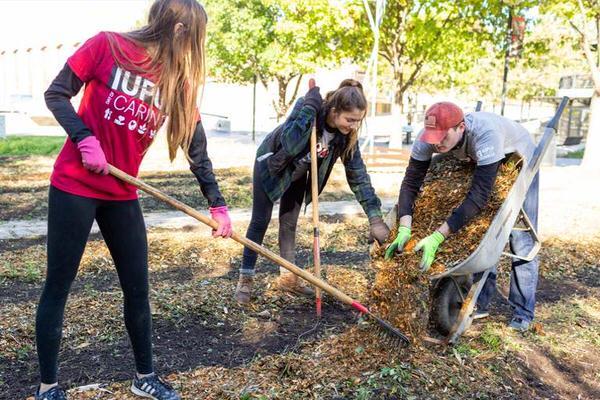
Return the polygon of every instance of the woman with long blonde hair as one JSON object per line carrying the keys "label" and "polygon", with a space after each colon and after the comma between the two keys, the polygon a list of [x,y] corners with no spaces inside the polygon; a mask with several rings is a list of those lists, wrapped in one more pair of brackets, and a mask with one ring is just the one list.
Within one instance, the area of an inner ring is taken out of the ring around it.
{"label": "woman with long blonde hair", "polygon": [[[114,261],[124,297],[124,320],[133,350],[136,369],[130,389],[139,396],[162,400],[176,400],[181,398],[174,389],[155,374],[152,357],[151,330],[151,317],[148,292],[148,248],[144,221],[138,200],[136,188],[108,174],[109,163],[133,176],[137,175],[142,158],[165,120],[170,159],[174,158],[179,147],[183,150],[209,204],[211,216],[220,224],[212,236],[231,236],[231,225],[226,204],[219,190],[206,149],[206,137],[197,107],[198,92],[205,78],[204,43],[208,15],[196,0],[156,0],[151,6],[147,25],[129,33],[101,32],[84,43],[68,60],[45,94],[46,104],[69,136],[54,165],[49,193],[47,256],[47,274],[36,317],[36,337],[41,377],[41,383],[35,394],[35,400],[62,400],[67,398],[64,390],[58,386],[57,370],[64,310],[70,287],[76,275],[92,224],[96,220]],[[78,111],[74,110],[70,100],[86,85]]]}
{"label": "woman with long blonde hair", "polygon": [[[279,220],[279,244],[281,256],[291,262],[295,263],[295,239],[297,222],[303,201],[310,204],[311,196],[309,171],[311,162],[310,153],[310,137],[313,123],[316,117],[318,170],[318,192],[323,191],[335,163],[339,158],[343,162],[348,183],[369,219],[371,236],[382,244],[387,239],[389,229],[382,219],[381,203],[372,186],[358,147],[359,127],[366,113],[367,103],[361,84],[354,79],[345,79],[335,91],[329,92],[323,100],[317,87],[313,83],[304,97],[299,99],[286,121],[267,136],[257,151],[257,158],[254,166],[252,218],[245,237],[255,242],[262,243],[271,218],[274,203],[280,199]],[[245,248],[235,297],[240,304],[250,303],[257,254],[249,248]],[[281,269],[278,285],[281,289],[307,295],[313,294],[312,289],[299,280],[297,276]]]}

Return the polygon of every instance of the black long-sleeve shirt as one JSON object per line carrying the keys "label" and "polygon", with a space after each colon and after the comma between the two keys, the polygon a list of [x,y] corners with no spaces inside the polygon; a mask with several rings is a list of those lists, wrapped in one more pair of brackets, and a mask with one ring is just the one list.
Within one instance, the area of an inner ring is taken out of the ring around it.
{"label": "black long-sleeve shirt", "polygon": [[[74,109],[71,100],[84,86],[84,82],[66,64],[47,90],[44,95],[47,106],[72,141],[76,143],[93,134]],[[191,142],[188,153],[190,161],[190,168],[200,185],[201,190],[211,207],[217,207],[227,205],[220,191],[213,172],[212,164],[208,156],[206,135],[201,121],[198,121]]]}
{"label": "black long-sleeve shirt", "polygon": [[[494,185],[501,161],[495,163],[476,167],[470,189],[461,205],[454,210],[446,222],[453,233],[459,230],[472,218],[479,213],[486,204]],[[399,217],[407,215],[412,216],[415,202],[423,182],[431,161],[420,161],[411,157],[400,189],[398,204],[398,213]]]}

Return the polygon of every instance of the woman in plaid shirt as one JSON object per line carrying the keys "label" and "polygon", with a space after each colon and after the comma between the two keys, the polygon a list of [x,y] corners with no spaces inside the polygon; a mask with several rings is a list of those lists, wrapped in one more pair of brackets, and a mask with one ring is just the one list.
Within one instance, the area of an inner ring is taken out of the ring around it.
{"label": "woman in plaid shirt", "polygon": [[[321,193],[338,158],[343,162],[348,183],[369,219],[371,236],[382,244],[387,238],[390,231],[382,219],[381,203],[372,186],[358,146],[358,130],[366,113],[367,103],[361,84],[357,80],[345,79],[335,91],[329,92],[323,100],[317,87],[313,85],[304,97],[299,99],[287,120],[268,135],[258,149],[253,176],[253,205],[251,221],[245,237],[261,245],[270,221],[274,203],[280,199],[279,222],[279,244],[281,257],[295,264],[295,241],[297,221],[303,201],[308,205],[311,201],[310,178],[310,138],[313,122],[316,117],[318,169],[318,188]],[[235,299],[242,304],[250,303],[257,253],[245,247]],[[277,285],[284,290],[314,296],[312,289],[299,280],[297,276],[281,269]]]}

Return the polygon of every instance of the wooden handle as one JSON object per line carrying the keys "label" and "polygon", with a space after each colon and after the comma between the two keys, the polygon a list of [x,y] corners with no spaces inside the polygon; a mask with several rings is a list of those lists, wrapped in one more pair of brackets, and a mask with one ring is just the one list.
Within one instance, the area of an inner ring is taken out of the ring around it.
{"label": "wooden handle", "polygon": [[[234,232],[230,238],[272,261],[319,288],[341,301],[356,308],[356,302],[350,297],[339,290],[288,261],[264,247]],[[169,196],[157,189],[109,164],[109,173],[114,176],[165,202],[166,203],[207,225],[214,229],[218,229],[218,223],[195,209]]]}
{"label": "wooden handle", "polygon": [[[317,142],[316,119],[315,120],[312,128],[311,137],[311,187],[313,231],[313,251],[314,273],[317,278],[321,279],[320,246],[319,217],[318,194],[318,180],[317,147]],[[317,287],[315,291],[316,297],[316,311],[318,316],[321,317],[321,293],[319,288]]]}

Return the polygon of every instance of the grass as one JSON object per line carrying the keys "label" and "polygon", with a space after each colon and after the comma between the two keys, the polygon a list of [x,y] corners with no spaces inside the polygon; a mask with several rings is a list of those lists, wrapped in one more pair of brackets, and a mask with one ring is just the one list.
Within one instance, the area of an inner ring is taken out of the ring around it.
{"label": "grass", "polygon": [[584,150],[586,149],[581,149],[579,150],[567,153],[564,157],[564,158],[577,159],[582,159],[584,154]]}
{"label": "grass", "polygon": [[7,259],[0,261],[0,279],[5,280],[5,279],[20,280],[29,283],[34,283],[39,282],[42,278],[42,263],[32,260],[19,260],[16,262],[12,259]]}
{"label": "grass", "polygon": [[495,325],[491,323],[486,325],[481,334],[479,340],[491,351],[495,353],[500,353],[503,349],[503,339]]}
{"label": "grass", "polygon": [[[364,382],[354,389],[354,400],[369,400],[377,397],[377,393],[382,391],[394,398],[398,395],[403,396],[402,398],[415,398],[408,395],[406,384],[411,378],[411,366],[405,363],[402,363],[391,366],[384,367],[368,376]],[[347,383],[351,387],[353,384],[351,381]]]}
{"label": "grass", "polygon": [[9,136],[5,139],[0,140],[0,156],[49,156],[58,154],[64,143],[65,138],[61,136]]}

